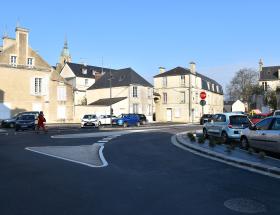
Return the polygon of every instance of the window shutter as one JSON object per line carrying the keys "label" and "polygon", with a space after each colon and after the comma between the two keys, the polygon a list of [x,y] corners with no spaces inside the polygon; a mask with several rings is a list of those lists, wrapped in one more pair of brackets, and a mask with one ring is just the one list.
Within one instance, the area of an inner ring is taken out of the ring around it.
{"label": "window shutter", "polygon": [[31,95],[35,95],[35,79],[33,76],[30,80],[30,93]]}
{"label": "window shutter", "polygon": [[46,95],[47,93],[47,89],[48,91],[47,87],[48,83],[47,84],[48,80],[47,78],[42,78],[42,95]]}

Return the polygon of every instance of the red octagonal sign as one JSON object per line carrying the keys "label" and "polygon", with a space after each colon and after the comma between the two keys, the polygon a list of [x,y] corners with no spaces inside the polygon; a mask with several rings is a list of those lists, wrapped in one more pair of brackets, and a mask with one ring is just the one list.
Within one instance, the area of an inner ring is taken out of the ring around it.
{"label": "red octagonal sign", "polygon": [[206,92],[201,92],[200,95],[200,97],[203,101],[206,97]]}

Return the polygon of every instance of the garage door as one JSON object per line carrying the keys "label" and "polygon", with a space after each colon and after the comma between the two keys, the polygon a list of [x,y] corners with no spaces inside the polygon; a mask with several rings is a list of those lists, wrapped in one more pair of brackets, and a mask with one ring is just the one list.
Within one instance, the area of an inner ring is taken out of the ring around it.
{"label": "garage door", "polygon": [[10,103],[0,103],[0,119],[6,119],[11,117],[11,110],[10,106],[11,107]]}

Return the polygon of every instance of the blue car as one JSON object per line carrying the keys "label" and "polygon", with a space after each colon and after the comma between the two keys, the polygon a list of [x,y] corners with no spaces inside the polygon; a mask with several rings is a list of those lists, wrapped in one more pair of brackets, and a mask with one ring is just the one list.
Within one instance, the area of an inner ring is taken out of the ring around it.
{"label": "blue car", "polygon": [[121,114],[118,118],[113,120],[113,124],[114,124],[125,127],[130,126],[140,126],[140,121],[141,123],[140,117],[136,114]]}

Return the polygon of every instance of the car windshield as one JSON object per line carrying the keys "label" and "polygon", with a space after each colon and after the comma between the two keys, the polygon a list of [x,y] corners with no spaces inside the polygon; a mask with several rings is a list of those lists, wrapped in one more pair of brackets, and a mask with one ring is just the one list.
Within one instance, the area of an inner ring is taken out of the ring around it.
{"label": "car windshield", "polygon": [[126,116],[126,114],[122,114],[118,116],[118,118],[122,118]]}
{"label": "car windshield", "polygon": [[96,115],[84,115],[84,117],[82,118],[87,119],[95,119],[96,117]]}
{"label": "car windshield", "polygon": [[280,111],[277,111],[273,114],[277,116],[280,115]]}
{"label": "car windshield", "polygon": [[35,118],[35,116],[33,115],[21,115],[19,119],[22,120],[34,120]]}
{"label": "car windshield", "polygon": [[235,116],[230,116],[230,124],[233,125],[239,125],[246,124],[250,124],[250,122],[247,116],[237,115]]}

